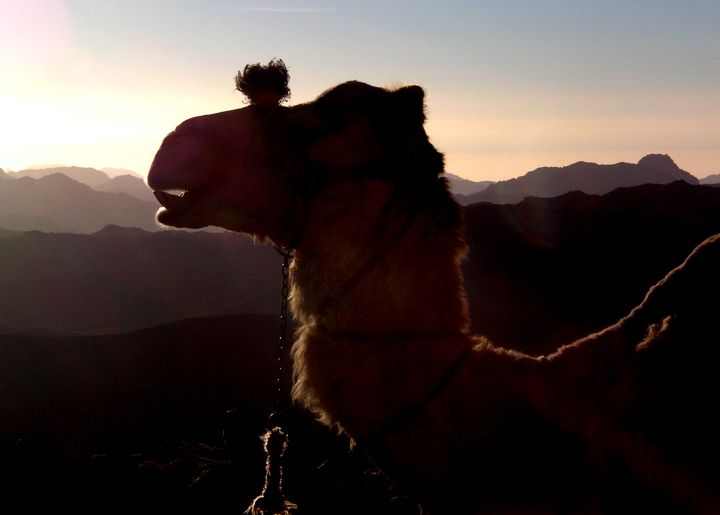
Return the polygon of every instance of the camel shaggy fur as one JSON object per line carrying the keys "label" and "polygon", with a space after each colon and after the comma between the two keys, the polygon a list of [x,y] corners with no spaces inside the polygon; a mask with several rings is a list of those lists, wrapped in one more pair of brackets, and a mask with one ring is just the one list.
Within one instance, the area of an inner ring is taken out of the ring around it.
{"label": "camel shaggy fur", "polygon": [[431,513],[529,513],[720,512],[719,449],[716,439],[714,373],[711,310],[698,299],[699,291],[717,291],[720,236],[708,240],[647,294],[646,300],[618,323],[545,356],[531,356],[495,346],[484,338],[468,334],[469,318],[460,265],[466,252],[460,208],[448,192],[441,155],[432,146],[424,130],[424,91],[416,86],[385,89],[350,81],[323,92],[315,101],[288,108],[267,102],[186,120],[164,139],[147,178],[163,207],[156,216],[161,223],[177,227],[221,226],[293,250],[291,307],[300,326],[292,352],[295,377],[293,396],[326,423],[348,433],[358,447],[366,451],[396,485],[414,497]]}

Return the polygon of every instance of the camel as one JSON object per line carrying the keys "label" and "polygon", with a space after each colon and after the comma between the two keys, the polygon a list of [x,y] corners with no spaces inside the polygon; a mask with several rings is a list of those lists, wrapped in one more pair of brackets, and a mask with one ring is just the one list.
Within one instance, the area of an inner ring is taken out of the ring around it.
{"label": "camel", "polygon": [[710,300],[719,285],[720,234],[709,239],[648,292],[645,300],[617,323],[544,356],[532,356],[495,346],[484,337],[472,335],[460,264],[466,255],[462,211],[448,190],[442,158],[425,133],[425,92],[415,85],[387,89],[352,80],[328,89],[313,101],[289,107],[278,104],[283,94],[266,94],[242,108],[187,119],[164,139],[152,164],[147,181],[162,205],[156,219],[169,227],[196,228],[212,225],[244,233],[294,253],[290,271],[292,312],[299,325],[292,351],[294,374],[293,397],[326,424],[348,434],[354,445],[368,454],[398,488],[417,499],[425,513],[720,513],[718,424],[714,419],[716,341],[711,341],[714,304]]}

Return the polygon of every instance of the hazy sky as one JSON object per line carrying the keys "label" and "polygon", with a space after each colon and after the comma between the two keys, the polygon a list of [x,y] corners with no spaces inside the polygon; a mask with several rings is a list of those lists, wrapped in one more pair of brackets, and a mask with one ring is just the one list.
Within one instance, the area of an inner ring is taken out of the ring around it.
{"label": "hazy sky", "polygon": [[234,91],[233,75],[245,64],[282,57],[291,71],[292,104],[306,101],[338,82],[355,78],[376,85],[419,84],[427,90],[428,134],[446,158],[448,171],[476,180],[498,180],[518,176],[541,165],[566,165],[579,160],[607,163],[637,160],[648,152],[668,153],[679,166],[700,177],[720,171],[720,0],[465,1],[175,0],[0,0],[0,167],[13,170],[40,164],[123,167],[145,174],[162,137],[186,117],[242,106],[243,95]]}

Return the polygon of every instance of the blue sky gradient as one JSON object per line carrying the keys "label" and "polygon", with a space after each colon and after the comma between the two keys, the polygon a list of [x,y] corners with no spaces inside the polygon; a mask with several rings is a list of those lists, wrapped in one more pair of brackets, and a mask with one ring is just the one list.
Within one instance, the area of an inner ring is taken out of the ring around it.
{"label": "blue sky gradient", "polygon": [[446,156],[449,171],[476,180],[495,180],[518,176],[538,166],[568,164],[578,160],[602,162],[635,161],[649,152],[669,153],[681,167],[701,177],[720,170],[720,1],[445,1],[350,1],[113,0],[0,0],[0,66],[4,67],[0,88],[0,167],[11,169],[46,163],[125,167],[144,174],[162,137],[184,118],[242,106],[242,96],[233,90],[233,75],[245,64],[281,57],[291,70],[292,103],[306,102],[337,82],[356,78],[377,85],[418,84],[426,88],[430,138]]}

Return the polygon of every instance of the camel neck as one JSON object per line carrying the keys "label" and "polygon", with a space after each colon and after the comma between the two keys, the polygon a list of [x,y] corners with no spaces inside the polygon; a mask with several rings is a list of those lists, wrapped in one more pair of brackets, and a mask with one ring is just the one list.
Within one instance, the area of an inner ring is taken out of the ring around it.
{"label": "camel neck", "polygon": [[[395,203],[392,185],[382,181],[360,181],[344,184],[315,201],[308,213],[308,220],[301,244],[296,251],[291,275],[293,281],[292,308],[297,319],[304,324],[322,327],[329,334],[380,335],[435,333],[467,333],[469,322],[460,264],[466,248],[460,232],[437,226],[437,218],[420,208],[408,209],[405,203]],[[345,202],[347,198],[357,199],[353,203]]]}

